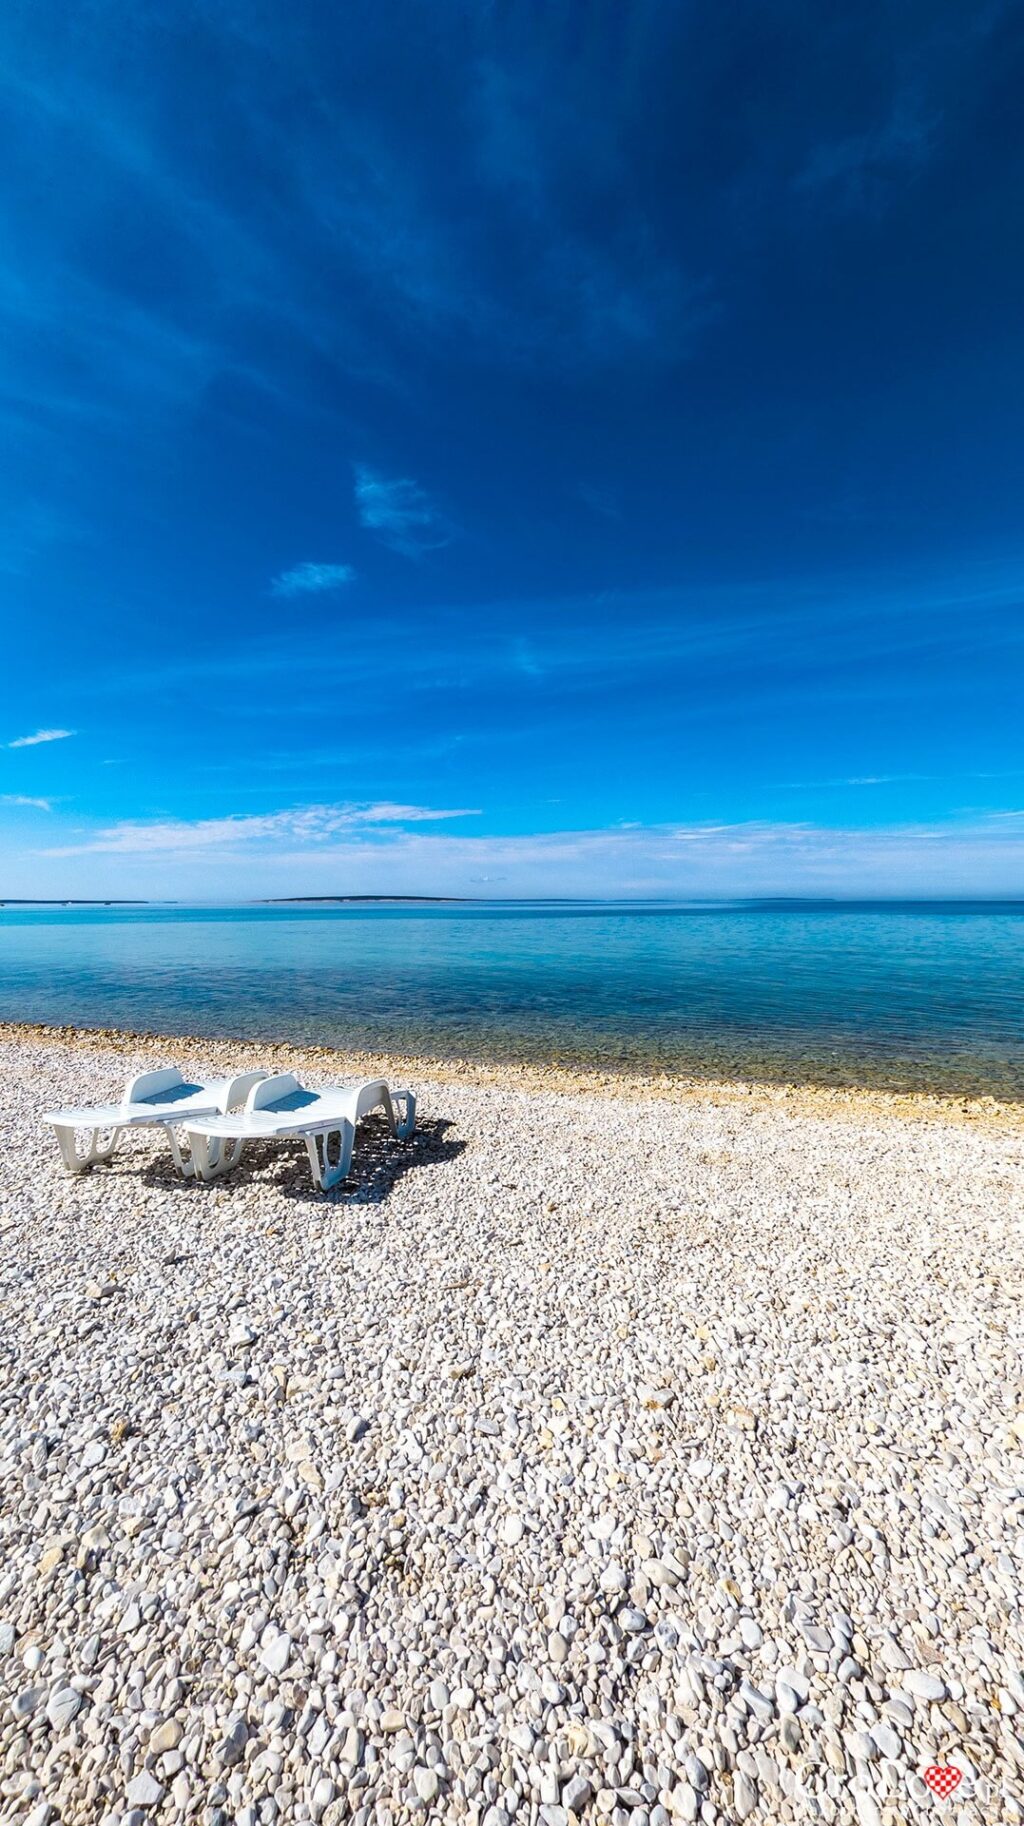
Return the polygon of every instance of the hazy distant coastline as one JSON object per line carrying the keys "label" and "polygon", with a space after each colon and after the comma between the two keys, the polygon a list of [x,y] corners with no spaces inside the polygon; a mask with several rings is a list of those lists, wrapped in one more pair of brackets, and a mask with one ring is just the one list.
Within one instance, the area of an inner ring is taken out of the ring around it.
{"label": "hazy distant coastline", "polygon": [[337,894],[269,897],[257,903],[263,905],[302,904],[366,904],[375,905],[398,904],[478,904],[476,897],[428,895],[403,895]]}

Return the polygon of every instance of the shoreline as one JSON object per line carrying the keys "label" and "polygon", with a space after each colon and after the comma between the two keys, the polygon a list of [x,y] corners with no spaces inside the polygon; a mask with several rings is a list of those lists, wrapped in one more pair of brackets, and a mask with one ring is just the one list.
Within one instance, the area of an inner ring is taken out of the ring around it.
{"label": "shoreline", "polygon": [[229,1068],[243,1051],[248,1061],[256,1054],[280,1071],[293,1069],[321,1076],[340,1070],[344,1076],[384,1077],[394,1082],[417,1081],[431,1085],[502,1089],[579,1098],[591,1096],[726,1106],[791,1115],[862,1119],[881,1118],[978,1126],[1010,1133],[1024,1133],[1024,1102],[1005,1101],[992,1094],[792,1081],[768,1081],[753,1077],[700,1077],[667,1071],[508,1060],[491,1063],[470,1059],[263,1040],[0,1021],[0,1041],[34,1045],[61,1045],[78,1050],[102,1049],[124,1057],[141,1055],[166,1061],[205,1059]]}

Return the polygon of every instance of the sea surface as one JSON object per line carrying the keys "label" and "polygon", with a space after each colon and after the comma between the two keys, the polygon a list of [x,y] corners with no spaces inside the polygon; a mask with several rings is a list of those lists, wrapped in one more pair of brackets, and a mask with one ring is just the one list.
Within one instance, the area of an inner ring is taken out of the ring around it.
{"label": "sea surface", "polygon": [[518,1060],[631,1070],[1024,1095],[1024,903],[917,903],[757,902],[664,905],[547,902],[404,906],[0,907],[0,1019],[153,1032],[273,1040],[496,1062]]}

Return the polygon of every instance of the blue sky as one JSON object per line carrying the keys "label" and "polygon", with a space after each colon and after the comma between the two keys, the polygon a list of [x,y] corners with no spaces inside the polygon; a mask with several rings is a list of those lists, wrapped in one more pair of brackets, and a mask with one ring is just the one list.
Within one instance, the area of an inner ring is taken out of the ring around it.
{"label": "blue sky", "polygon": [[570,893],[1024,893],[1024,517],[1024,318],[1022,17],[1012,5],[706,6],[651,0],[616,7],[536,4],[151,4],[104,0],[59,14],[20,0],[0,20],[2,267],[0,893],[203,896],[337,892]]}

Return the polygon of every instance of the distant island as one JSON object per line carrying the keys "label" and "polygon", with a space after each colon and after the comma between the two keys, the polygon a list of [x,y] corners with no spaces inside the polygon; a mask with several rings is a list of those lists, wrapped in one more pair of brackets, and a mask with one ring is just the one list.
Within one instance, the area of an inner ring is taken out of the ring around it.
{"label": "distant island", "polygon": [[474,904],[476,897],[435,896],[427,895],[380,895],[341,894],[332,895],[272,897],[257,904]]}

